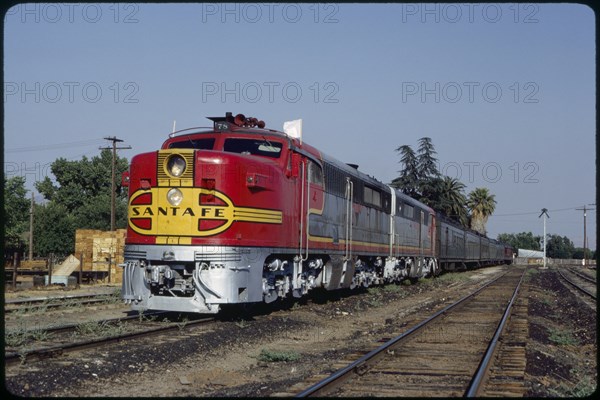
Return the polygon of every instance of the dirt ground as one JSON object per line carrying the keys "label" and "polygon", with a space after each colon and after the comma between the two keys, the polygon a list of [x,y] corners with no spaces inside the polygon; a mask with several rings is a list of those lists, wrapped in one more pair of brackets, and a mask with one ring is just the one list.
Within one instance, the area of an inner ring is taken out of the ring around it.
{"label": "dirt ground", "polygon": [[[475,271],[447,274],[435,279],[421,280],[417,285],[392,285],[354,292],[316,293],[301,302],[285,302],[269,307],[258,306],[250,314],[228,310],[219,316],[220,322],[206,327],[183,329],[170,337],[131,342],[97,350],[62,356],[42,363],[23,365],[6,370],[6,387],[10,393],[28,397],[35,396],[101,397],[108,396],[146,397],[199,396],[267,396],[286,391],[295,384],[315,375],[334,372],[339,361],[374,347],[380,340],[391,337],[441,306],[445,302],[458,299],[485,280],[502,272],[506,267],[493,267]],[[530,396],[571,396],[585,394],[596,388],[596,311],[561,284],[554,271],[531,268],[527,275],[530,297],[529,306],[531,339],[528,345],[527,382]],[[60,318],[66,323],[73,317],[63,313]],[[123,313],[127,309],[114,309],[114,313]]]}

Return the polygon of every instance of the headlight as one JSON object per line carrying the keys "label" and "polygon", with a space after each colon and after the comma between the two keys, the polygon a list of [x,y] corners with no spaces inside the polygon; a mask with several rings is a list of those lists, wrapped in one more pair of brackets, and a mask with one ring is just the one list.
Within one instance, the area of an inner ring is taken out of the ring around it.
{"label": "headlight", "polygon": [[176,188],[172,188],[167,194],[167,199],[169,203],[173,206],[177,206],[181,203],[183,199],[183,195],[181,191]]}
{"label": "headlight", "polygon": [[179,155],[172,155],[167,162],[167,170],[172,176],[177,177],[181,176],[185,172],[186,166],[186,162],[184,158]]}

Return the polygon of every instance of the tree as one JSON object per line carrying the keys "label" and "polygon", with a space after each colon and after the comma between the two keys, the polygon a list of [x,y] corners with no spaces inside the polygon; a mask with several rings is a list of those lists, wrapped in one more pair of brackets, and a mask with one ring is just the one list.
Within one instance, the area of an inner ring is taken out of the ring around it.
{"label": "tree", "polygon": [[418,163],[417,158],[412,148],[408,145],[402,145],[395,150],[401,154],[400,164],[401,162],[403,164],[403,168],[400,172],[400,176],[392,181],[391,185],[396,188],[400,189],[404,193],[416,199],[419,195],[419,180]]}
{"label": "tree", "polygon": [[[56,179],[57,184],[53,183],[49,177],[36,184],[36,189],[48,200],[56,204],[64,206],[74,217],[78,228],[110,230],[110,205],[112,154],[110,150],[104,149],[99,156],[95,156],[90,159],[84,156],[80,161],[69,161],[61,157],[51,164],[51,171]],[[126,227],[126,191],[122,189],[119,179],[116,183],[116,227],[121,228]],[[124,158],[117,158],[116,165],[116,176],[119,177],[128,167],[128,161]]]}
{"label": "tree", "polygon": [[[95,156],[90,159],[84,156],[80,161],[69,161],[61,157],[51,164],[51,171],[55,178],[55,182],[48,177],[34,185],[49,203],[36,208],[36,218],[34,232],[36,239],[34,248],[41,255],[46,255],[50,252],[66,255],[73,251],[75,232],[76,228],[110,230],[112,173],[112,152],[106,148],[99,156]],[[126,226],[127,203],[127,194],[120,184],[120,180],[116,181],[116,209],[115,219],[117,228],[122,228]],[[127,159],[118,157],[116,161],[116,176],[119,177],[128,167]]]}
{"label": "tree", "polygon": [[427,137],[419,138],[419,147],[417,153],[417,162],[418,178],[422,181],[426,181],[432,178],[436,178],[440,176],[440,174],[437,168],[437,158],[434,157],[437,153],[434,148],[431,138]]}
{"label": "tree", "polygon": [[564,259],[569,259],[573,258],[573,254],[575,250],[573,243],[568,237],[564,236],[562,237],[558,235],[554,234],[549,236],[546,246],[546,251],[547,257],[553,258]]}
{"label": "tree", "polygon": [[454,178],[444,176],[439,182],[438,191],[439,189],[439,200],[438,209],[450,218],[466,226],[468,222],[468,217],[466,205],[466,198],[464,194],[465,185],[461,182]]}
{"label": "tree", "polygon": [[4,178],[4,212],[5,218],[4,222],[5,230],[5,245],[7,249],[20,248],[24,246],[23,234],[29,231],[29,220],[30,202],[27,198],[27,191],[25,187],[25,177],[17,176],[9,179]]}
{"label": "tree", "polygon": [[485,225],[486,226],[489,216],[494,212],[496,203],[495,196],[489,193],[488,188],[476,188],[468,195],[467,206],[470,210],[471,228],[472,229],[484,235],[487,233]]}
{"label": "tree", "polygon": [[509,244],[516,249],[523,249],[539,251],[542,249],[540,244],[542,240],[542,236],[535,236],[530,232],[522,232],[517,234],[511,233],[502,233],[498,235],[497,240],[501,242]]}
{"label": "tree", "polygon": [[[575,248],[573,253],[572,256],[573,259],[583,259],[584,257],[584,249],[580,247],[576,247],[578,248]],[[593,252],[589,249],[585,249],[585,253],[586,259],[591,259],[595,258]]]}
{"label": "tree", "polygon": [[34,235],[35,239],[33,248],[37,255],[46,257],[51,253],[62,256],[67,255],[73,251],[74,247],[76,225],[74,216],[68,210],[65,206],[54,202],[49,202],[42,205],[35,205],[34,210],[36,219],[34,225]]}

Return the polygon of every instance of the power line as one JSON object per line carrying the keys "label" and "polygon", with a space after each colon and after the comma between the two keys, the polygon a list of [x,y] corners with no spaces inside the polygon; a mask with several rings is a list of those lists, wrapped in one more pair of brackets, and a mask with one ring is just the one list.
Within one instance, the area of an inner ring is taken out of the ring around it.
{"label": "power line", "polygon": [[95,145],[101,142],[102,138],[96,138],[94,139],[90,139],[78,141],[59,143],[46,145],[30,146],[5,149],[5,153],[15,153],[22,152],[39,151],[52,150],[73,147],[78,147]]}
{"label": "power line", "polygon": [[[491,217],[496,217],[515,216],[532,215],[536,215],[540,212],[539,211],[536,211],[532,212],[515,213],[507,214],[493,214],[489,216]],[[577,210],[577,206],[573,207],[559,209],[547,210],[549,212],[559,212],[571,210]],[[592,210],[587,210],[590,211]]]}

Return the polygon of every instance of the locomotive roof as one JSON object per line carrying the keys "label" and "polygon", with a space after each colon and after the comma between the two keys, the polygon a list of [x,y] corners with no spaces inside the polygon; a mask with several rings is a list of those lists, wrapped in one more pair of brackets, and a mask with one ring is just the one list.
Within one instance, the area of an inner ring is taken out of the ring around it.
{"label": "locomotive roof", "polygon": [[[226,129],[218,130],[213,127],[198,127],[190,128],[174,132],[169,135],[169,139],[165,143],[172,139],[188,135],[207,134],[230,134],[232,133],[264,136],[287,140],[291,148],[315,159],[328,163],[350,175],[374,187],[388,191],[390,186],[359,170],[358,166],[354,167],[318,150],[312,146],[308,144],[290,136],[283,132],[272,129],[238,126],[229,122]],[[433,209],[421,202],[403,193],[399,189],[394,189],[396,196],[406,203],[423,209],[431,213],[435,212]]]}

